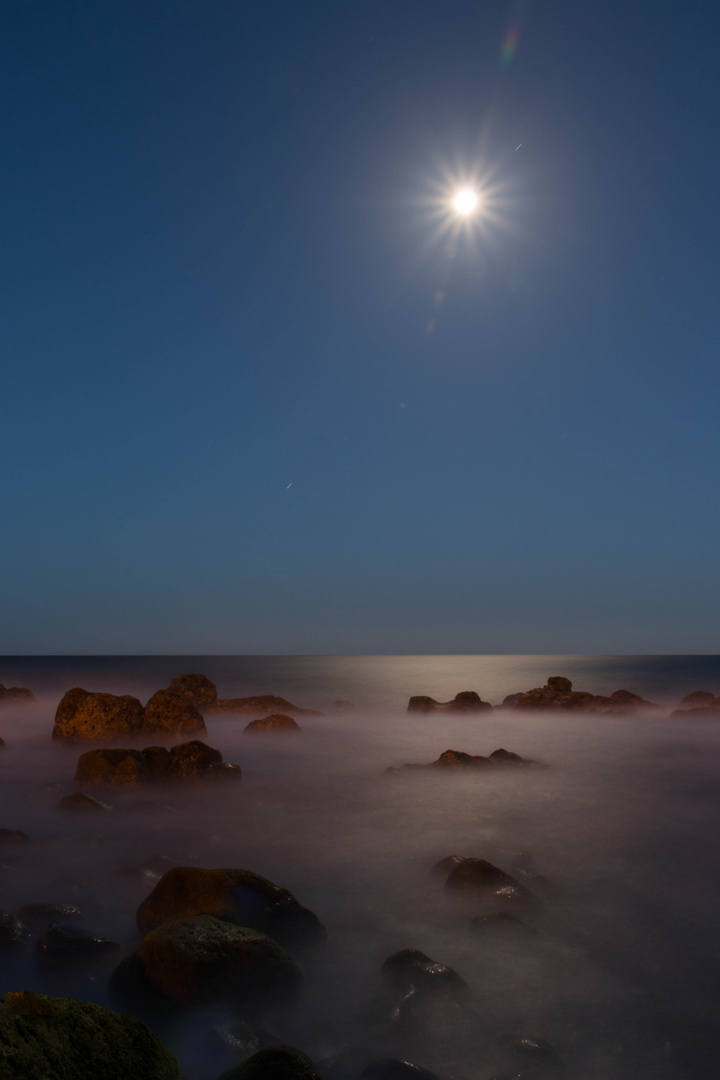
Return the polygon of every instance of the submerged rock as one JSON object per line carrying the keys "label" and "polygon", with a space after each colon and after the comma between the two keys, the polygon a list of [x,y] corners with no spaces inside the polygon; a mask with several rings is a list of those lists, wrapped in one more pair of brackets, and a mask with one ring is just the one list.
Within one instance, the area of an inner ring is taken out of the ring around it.
{"label": "submerged rock", "polygon": [[448,996],[455,999],[459,998],[464,1000],[469,994],[469,988],[462,978],[452,969],[435,961],[419,950],[410,948],[402,950],[392,955],[384,961],[381,971],[384,980],[387,984],[400,991],[415,990],[425,994]]}
{"label": "submerged rock", "polygon": [[514,915],[503,911],[493,911],[485,915],[475,917],[470,920],[470,928],[474,933],[491,934],[495,937],[511,938],[528,937],[538,937],[537,931],[523,922]]}
{"label": "submerged rock", "polygon": [[80,909],[73,905],[67,904],[29,903],[19,908],[18,917],[34,930],[42,930],[55,923],[67,923],[80,920],[82,916]]}
{"label": "submerged rock", "polygon": [[78,792],[60,799],[57,805],[57,809],[79,812],[106,812],[111,811],[113,807],[84,793]]}
{"label": "submerged rock", "polygon": [[80,756],[73,782],[79,785],[91,784],[104,786],[127,785],[135,785],[149,778],[150,772],[147,761],[140,751],[132,749],[114,749],[106,748],[87,751]]}
{"label": "submerged rock", "polygon": [[263,718],[251,721],[244,729],[244,733],[261,733],[266,732],[293,733],[301,731],[300,727],[292,717],[281,714],[273,714]]}
{"label": "submerged rock", "polygon": [[169,735],[186,734],[206,734],[206,728],[204,720],[198,708],[183,696],[169,689],[162,689],[153,694],[145,706],[142,728],[142,734],[165,734]]}
{"label": "submerged rock", "polygon": [[108,693],[92,693],[80,688],[74,688],[65,694],[57,708],[52,737],[74,740],[113,741],[124,736],[138,735],[143,727],[144,711],[139,699],[128,695],[118,696]]}
{"label": "submerged rock", "polygon": [[121,963],[112,976],[111,988],[118,997],[136,1007],[159,1010],[175,1007],[187,1007],[226,1004],[244,1015],[261,1016],[268,1011],[286,1008],[297,1001],[302,985],[302,975],[288,955],[273,939],[258,930],[232,924],[211,915],[199,915],[166,923],[147,934],[132,956]]}
{"label": "submerged rock", "polygon": [[191,673],[178,676],[171,680],[168,689],[177,694],[200,709],[214,704],[217,699],[217,689],[215,684],[203,674]]}
{"label": "submerged rock", "polygon": [[321,944],[326,938],[326,931],[313,912],[301,906],[292,893],[254,872],[243,869],[206,869],[190,867],[174,867],[166,872],[146,899],[139,905],[136,924],[142,932],[147,932],[171,921],[201,914],[213,915],[229,922],[253,928],[268,934],[284,946],[292,947],[298,944]]}
{"label": "submerged rock", "polygon": [[448,876],[445,887],[449,891],[475,891],[488,896],[498,897],[513,903],[536,903],[534,895],[509,874],[484,859],[468,857],[456,864]]}
{"label": "submerged rock", "polygon": [[601,714],[623,713],[634,713],[640,711],[660,711],[660,707],[626,690],[618,690],[607,696],[572,690],[572,684],[569,679],[559,676],[554,676],[549,678],[545,686],[519,693],[508,695],[503,701],[501,707],[524,710],[531,709],[574,711],[578,710]]}
{"label": "submerged rock", "polygon": [[35,702],[36,700],[33,694],[28,688],[20,687],[6,687],[0,683],[0,706],[5,705],[30,704]]}
{"label": "submerged rock", "polygon": [[299,1050],[288,1045],[275,1045],[258,1051],[244,1061],[221,1075],[217,1080],[321,1080],[320,1075],[311,1059]]}
{"label": "submerged rock", "polygon": [[389,1058],[369,1064],[363,1069],[360,1075],[361,1080],[438,1080],[436,1074],[411,1062],[394,1058]]}
{"label": "submerged rock", "polygon": [[31,938],[30,930],[16,917],[8,913],[4,913],[0,912],[0,950],[11,949],[27,944]]}
{"label": "submerged rock", "polygon": [[23,845],[29,843],[29,837],[24,831],[20,830],[0,829],[0,844],[4,845],[14,845],[19,844]]}
{"label": "submerged rock", "polygon": [[492,709],[492,705],[482,700],[476,691],[466,691],[457,693],[455,698],[448,702],[438,702],[434,698],[424,695],[414,696],[409,699],[407,712],[432,712],[436,711],[457,712],[478,712]]}
{"label": "submerged rock", "polygon": [[84,929],[73,924],[57,923],[49,927],[40,937],[37,942],[38,961],[46,965],[59,965],[75,961],[93,960],[119,948],[119,943],[111,940],[99,937]]}
{"label": "submerged rock", "polygon": [[93,1003],[49,996],[31,991],[5,994],[0,1000],[0,1043],[3,1049],[1,1075],[9,1080],[132,1080],[179,1080],[178,1066],[173,1056],[150,1030],[138,1020]]}
{"label": "submerged rock", "polygon": [[524,759],[518,755],[503,749],[496,750],[488,757],[477,755],[471,755],[464,752],[448,749],[440,755],[436,761],[426,764],[408,764],[398,767],[390,767],[385,771],[390,774],[409,769],[432,769],[436,768],[461,770],[472,769],[491,769],[508,765],[515,766],[537,766],[541,763],[528,759]]}
{"label": "submerged rock", "polygon": [[214,713],[224,713],[259,717],[273,713],[289,714],[297,716],[320,716],[324,714],[316,710],[301,708],[292,704],[284,698],[273,695],[257,695],[248,697],[227,699],[218,699],[207,711]]}

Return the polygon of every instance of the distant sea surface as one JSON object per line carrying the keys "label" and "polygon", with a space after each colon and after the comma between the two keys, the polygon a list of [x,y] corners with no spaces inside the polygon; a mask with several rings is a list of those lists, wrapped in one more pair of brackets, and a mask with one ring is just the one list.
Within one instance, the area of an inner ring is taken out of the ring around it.
{"label": "distant sea surface", "polygon": [[691,690],[708,690],[720,696],[720,655],[622,655],[600,656],[564,655],[494,655],[326,656],[278,655],[64,656],[0,656],[0,684],[30,687],[37,697],[60,697],[70,687],[81,686],[87,690],[150,695],[180,673],[200,671],[216,683],[220,698],[270,693],[290,698],[295,704],[323,709],[337,699],[349,700],[364,711],[404,708],[410,695],[425,694],[446,701],[461,690],[476,690],[483,699],[497,705],[508,694],[543,685],[549,676],[562,675],[571,679],[575,689],[604,694],[623,688],[661,704],[672,705]]}

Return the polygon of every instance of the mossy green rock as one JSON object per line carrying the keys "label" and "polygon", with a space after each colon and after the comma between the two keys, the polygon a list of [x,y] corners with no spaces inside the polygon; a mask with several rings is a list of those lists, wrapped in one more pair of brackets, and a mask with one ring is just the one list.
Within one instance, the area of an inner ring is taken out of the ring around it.
{"label": "mossy green rock", "polygon": [[291,959],[275,941],[259,931],[231,924],[212,916],[203,915],[170,922],[147,934],[134,954],[119,965],[111,979],[112,990],[131,1006],[156,1012],[221,1003],[232,1007],[241,1015],[260,1014],[277,1009],[282,1010],[293,1004],[299,995],[302,985],[302,975]]}
{"label": "mossy green rock", "polygon": [[277,1045],[260,1050],[222,1075],[218,1080],[321,1080],[313,1061],[296,1048],[285,1045]]}
{"label": "mossy green rock", "polygon": [[139,1080],[179,1080],[178,1067],[174,1057],[145,1025],[136,1019],[92,1003],[31,992],[6,993],[0,1000],[0,1080]]}

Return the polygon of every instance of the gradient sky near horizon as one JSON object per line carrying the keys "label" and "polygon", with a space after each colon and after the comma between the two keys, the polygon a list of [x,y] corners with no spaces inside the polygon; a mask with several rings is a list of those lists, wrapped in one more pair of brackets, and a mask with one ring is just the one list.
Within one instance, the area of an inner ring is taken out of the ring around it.
{"label": "gradient sky near horizon", "polygon": [[[2,353],[0,653],[594,653],[717,652],[720,627],[720,128],[720,9],[714,4],[550,0],[524,4],[469,0],[316,0],[312,3],[214,0],[7,0],[0,12]],[[456,185],[475,175],[488,192],[486,213],[454,237],[442,209]]]}

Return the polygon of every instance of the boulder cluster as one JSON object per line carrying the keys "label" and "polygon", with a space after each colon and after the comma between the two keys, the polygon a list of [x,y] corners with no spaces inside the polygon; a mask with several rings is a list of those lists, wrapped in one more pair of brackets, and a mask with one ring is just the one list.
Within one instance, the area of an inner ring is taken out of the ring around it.
{"label": "boulder cluster", "polygon": [[79,758],[74,780],[80,786],[90,785],[105,786],[130,785],[155,781],[195,780],[205,778],[240,778],[241,772],[239,766],[233,763],[223,763],[221,752],[197,739],[174,746],[169,750],[161,746],[154,746],[141,750],[121,748],[100,748],[85,752]]}
{"label": "boulder cluster", "polygon": [[[518,710],[545,710],[578,711],[600,714],[637,714],[662,712],[661,707],[627,690],[617,690],[608,696],[593,694],[586,691],[573,691],[571,680],[561,676],[552,676],[544,686],[509,695],[495,708]],[[408,713],[423,713],[441,711],[452,713],[484,712],[494,707],[482,699],[476,691],[464,691],[457,694],[452,701],[442,703],[429,696],[422,695],[410,697],[407,709]],[[715,710],[720,710],[720,705],[714,705]]]}

